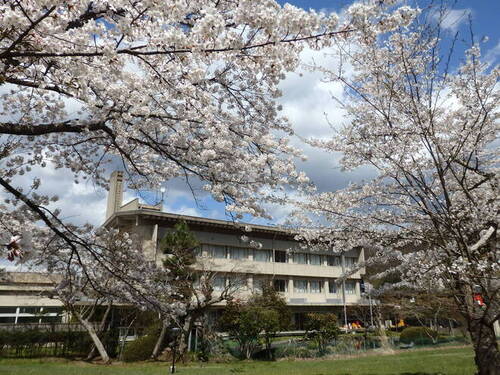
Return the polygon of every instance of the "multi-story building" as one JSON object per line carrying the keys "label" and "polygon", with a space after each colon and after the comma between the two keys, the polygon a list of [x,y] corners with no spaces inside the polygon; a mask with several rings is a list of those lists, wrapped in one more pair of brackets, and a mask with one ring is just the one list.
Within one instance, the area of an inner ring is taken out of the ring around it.
{"label": "multi-story building", "polygon": [[[340,255],[310,251],[301,247],[290,231],[276,227],[241,223],[175,214],[163,212],[161,205],[152,206],[140,203],[138,198],[123,204],[123,176],[121,172],[114,172],[111,177],[104,227],[113,227],[136,234],[140,239],[146,260],[161,263],[163,256],[158,241],[181,220],[185,221],[200,243],[197,266],[216,274],[213,280],[215,294],[233,280],[237,280],[241,284],[237,291],[243,298],[260,289],[263,283],[269,283],[284,296],[292,310],[296,327],[301,329],[304,313],[327,311],[342,315],[343,306],[368,303],[361,294],[363,269],[358,270],[343,283],[336,282],[344,270],[364,260],[364,250],[348,250]],[[53,286],[53,280],[42,273],[7,273],[7,277],[0,281],[0,323],[44,323],[61,321],[64,317],[61,303],[56,299],[46,298],[47,293]],[[215,306],[211,313],[216,315],[224,307],[222,303]],[[251,247],[249,241],[260,244],[258,248]]]}
{"label": "multi-story building", "polygon": [[[213,285],[215,292],[222,289],[232,278],[244,281],[239,292],[244,296],[261,288],[263,282],[269,282],[283,294],[292,310],[296,327],[301,328],[304,313],[326,311],[342,314],[344,305],[367,303],[361,295],[363,269],[358,270],[343,283],[338,284],[336,280],[343,273],[343,269],[349,268],[364,260],[363,249],[348,250],[340,255],[310,251],[301,247],[290,231],[272,226],[236,223],[231,221],[217,220],[162,212],[161,205],[152,206],[139,203],[138,198],[122,205],[123,187],[123,177],[121,172],[114,172],[111,177],[105,227],[114,227],[137,235],[140,239],[147,259],[161,263],[163,255],[158,246],[160,240],[180,220],[185,221],[200,243],[199,258],[199,267],[217,273]],[[248,240],[261,244],[260,248],[251,247]]]}
{"label": "multi-story building", "polygon": [[25,272],[8,272],[0,278],[0,324],[47,323],[55,323],[60,322],[63,318],[63,312],[62,303],[56,299],[48,298],[46,294],[54,288],[53,279],[48,277],[45,273]]}

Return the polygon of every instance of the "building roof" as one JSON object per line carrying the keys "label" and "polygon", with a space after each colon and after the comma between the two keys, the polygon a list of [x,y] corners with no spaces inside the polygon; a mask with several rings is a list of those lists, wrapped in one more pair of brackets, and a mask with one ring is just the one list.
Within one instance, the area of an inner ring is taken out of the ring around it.
{"label": "building roof", "polygon": [[116,212],[106,220],[103,226],[110,226],[114,222],[120,218],[131,218],[140,216],[141,218],[161,222],[169,222],[174,223],[183,220],[189,225],[208,227],[214,229],[218,229],[222,231],[232,231],[247,232],[246,228],[251,229],[249,233],[255,232],[261,234],[266,234],[276,236],[285,237],[293,240],[294,234],[291,230],[274,226],[270,226],[237,222],[232,221],[207,218],[176,214],[143,208],[135,210],[121,210]]}

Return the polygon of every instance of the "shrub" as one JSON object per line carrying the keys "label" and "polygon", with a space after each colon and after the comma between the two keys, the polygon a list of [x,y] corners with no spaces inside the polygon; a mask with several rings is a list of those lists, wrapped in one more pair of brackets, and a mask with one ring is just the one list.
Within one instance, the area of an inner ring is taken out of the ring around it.
{"label": "shrub", "polygon": [[141,361],[146,360],[150,358],[158,338],[154,335],[150,334],[147,334],[127,344],[123,352],[123,361],[128,362],[137,361]]}
{"label": "shrub", "polygon": [[334,339],[339,335],[340,331],[337,325],[337,318],[335,314],[327,313],[328,314],[314,313],[309,313],[306,317],[306,322],[305,326],[306,330],[306,338],[312,340],[316,344],[320,354],[325,354],[328,343]]}
{"label": "shrub", "polygon": [[297,348],[294,354],[295,354],[295,357],[300,358],[312,358],[316,357],[316,351],[311,350],[305,347],[300,347],[298,348]]}
{"label": "shrub", "polygon": [[437,342],[438,334],[437,332],[426,327],[409,327],[404,329],[401,333],[400,338],[400,342],[404,344],[411,344],[412,342],[417,345],[431,344]]}

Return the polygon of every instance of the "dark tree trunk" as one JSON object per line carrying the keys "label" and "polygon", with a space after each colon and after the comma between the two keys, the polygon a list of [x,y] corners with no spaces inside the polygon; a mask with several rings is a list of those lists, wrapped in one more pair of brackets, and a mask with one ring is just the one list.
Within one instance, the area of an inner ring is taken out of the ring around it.
{"label": "dark tree trunk", "polygon": [[478,375],[500,375],[500,353],[499,353],[497,341],[493,325],[493,323],[489,324],[483,319],[470,319],[468,323],[468,328],[472,338],[475,355],[475,362],[478,368]]}

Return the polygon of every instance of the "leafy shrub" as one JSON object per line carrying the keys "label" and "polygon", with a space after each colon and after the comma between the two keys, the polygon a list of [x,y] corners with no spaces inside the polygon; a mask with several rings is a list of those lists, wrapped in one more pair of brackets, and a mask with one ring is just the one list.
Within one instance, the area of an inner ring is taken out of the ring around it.
{"label": "leafy shrub", "polygon": [[315,350],[311,350],[305,347],[301,347],[297,348],[294,354],[295,354],[295,357],[300,358],[313,358],[317,356],[317,352]]}
{"label": "leafy shrub", "polygon": [[409,344],[413,343],[417,345],[422,345],[435,343],[437,342],[438,334],[437,332],[426,327],[409,327],[404,329],[401,333],[400,338],[400,343]]}
{"label": "leafy shrub", "polygon": [[306,315],[306,321],[305,325],[306,331],[306,338],[315,342],[320,353],[326,353],[326,348],[329,343],[339,335],[340,331],[337,325],[337,318],[335,314],[327,313],[328,314],[314,313],[310,313]]}
{"label": "leafy shrub", "polygon": [[123,361],[128,362],[141,361],[149,359],[153,351],[157,341],[158,337],[152,334],[148,334],[131,342],[126,345],[123,354]]}

